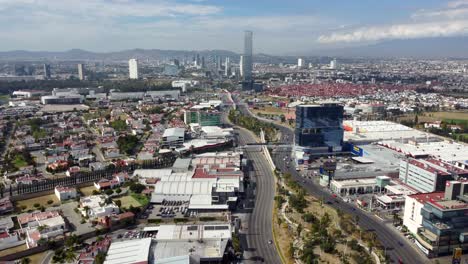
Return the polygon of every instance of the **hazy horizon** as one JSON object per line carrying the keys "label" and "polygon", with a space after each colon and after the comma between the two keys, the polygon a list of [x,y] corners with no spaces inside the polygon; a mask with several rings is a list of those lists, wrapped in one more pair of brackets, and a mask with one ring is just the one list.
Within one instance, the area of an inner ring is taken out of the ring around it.
{"label": "hazy horizon", "polygon": [[78,2],[70,0],[0,0],[0,28],[3,40],[0,44],[0,50],[64,51],[76,48],[96,52],[111,52],[138,48],[145,49],[182,50],[227,50],[240,53],[242,49],[243,30],[254,30],[254,53],[277,54],[281,55],[306,53],[316,50],[331,49],[360,46],[377,42],[390,40],[466,36],[468,32],[468,0],[441,1],[437,0],[397,0],[390,2],[365,0],[361,1],[341,1],[297,0],[293,3],[276,0],[238,1],[216,0],[166,0],[162,1],[134,0],[83,0]]}

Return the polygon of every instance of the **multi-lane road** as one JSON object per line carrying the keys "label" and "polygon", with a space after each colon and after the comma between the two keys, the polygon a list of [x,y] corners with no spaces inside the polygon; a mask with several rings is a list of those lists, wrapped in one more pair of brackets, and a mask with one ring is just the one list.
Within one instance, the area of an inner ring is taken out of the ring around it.
{"label": "multi-lane road", "polygon": [[[382,245],[386,248],[387,253],[393,262],[412,263],[427,263],[428,259],[410,245],[408,240],[404,239],[395,229],[389,227],[382,221],[371,214],[363,211],[350,204],[343,202],[332,202],[331,206],[344,212],[358,217],[360,227],[365,230],[374,231]],[[312,195],[316,197],[322,197],[331,201],[332,198],[329,192],[311,180],[306,180],[295,170],[294,166],[288,166],[291,156],[291,151],[284,147],[277,147],[275,156],[273,154],[273,160],[278,169],[284,172],[288,172],[292,174],[294,179]],[[281,142],[292,144],[294,136],[291,128],[275,124],[281,133]],[[245,115],[252,115],[245,105],[238,103],[238,109]]]}
{"label": "multi-lane road", "polygon": [[[255,188],[255,200],[252,213],[248,217],[248,228],[244,233],[247,243],[247,247],[244,256],[247,262],[281,263],[279,256],[273,241],[272,228],[272,218],[273,204],[275,192],[275,187],[274,176],[271,169],[265,158],[263,153],[247,149],[243,151],[246,158],[252,161],[255,176],[252,181]],[[243,129],[239,129],[239,142],[242,146],[248,143],[255,143],[256,141],[251,133]]]}
{"label": "multi-lane road", "polygon": [[[250,149],[244,149],[244,156],[252,162],[253,174],[250,185],[255,187],[249,189],[246,199],[253,201],[246,203],[248,207],[253,204],[252,211],[246,215],[246,223],[242,223],[241,240],[244,251],[244,259],[243,263],[265,263],[280,264],[281,260],[279,256],[274,243],[272,243],[273,239],[272,228],[272,213],[274,204],[275,186],[274,176],[272,170],[263,154],[258,151]],[[243,128],[238,128],[236,132],[239,146],[244,146],[249,143],[256,143],[257,141],[254,135],[249,131]],[[223,116],[223,122],[232,125],[224,114]]]}

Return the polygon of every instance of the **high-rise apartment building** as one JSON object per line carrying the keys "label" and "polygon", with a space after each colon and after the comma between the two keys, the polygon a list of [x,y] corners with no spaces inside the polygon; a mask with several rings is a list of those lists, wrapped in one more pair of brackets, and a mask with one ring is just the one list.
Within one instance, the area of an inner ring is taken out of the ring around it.
{"label": "high-rise apartment building", "polygon": [[44,78],[49,79],[51,76],[51,69],[49,64],[44,64],[43,66]]}
{"label": "high-rise apartment building", "polygon": [[298,68],[304,68],[305,66],[305,60],[302,58],[298,58],[298,60],[297,64]]}
{"label": "high-rise apartment building", "polygon": [[300,105],[296,107],[296,118],[295,139],[295,143],[297,146],[314,148],[328,148],[328,151],[338,151],[342,149],[344,131],[342,122],[343,120],[343,106],[335,103],[325,103],[320,105]]}
{"label": "high-rise apartment building", "polygon": [[139,78],[138,73],[138,60],[136,59],[130,59],[128,63],[129,63],[129,78],[132,79],[137,79]]}
{"label": "high-rise apartment building", "polygon": [[230,58],[228,57],[225,58],[225,63],[224,74],[225,76],[229,76],[230,75],[231,67],[230,62]]}
{"label": "high-rise apartment building", "polygon": [[333,70],[337,69],[338,65],[337,66],[337,61],[338,60],[334,59],[330,61],[330,69],[334,69]]}
{"label": "high-rise apartment building", "polygon": [[84,65],[80,63],[79,65],[78,63],[78,76],[79,80],[84,80],[85,78]]}

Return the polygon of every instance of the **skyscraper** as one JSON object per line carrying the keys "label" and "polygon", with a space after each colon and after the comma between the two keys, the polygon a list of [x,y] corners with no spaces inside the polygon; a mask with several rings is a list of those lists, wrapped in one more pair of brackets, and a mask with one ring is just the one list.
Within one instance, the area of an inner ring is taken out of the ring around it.
{"label": "skyscraper", "polygon": [[330,69],[337,69],[337,67],[338,67],[336,58],[330,61]]}
{"label": "skyscraper", "polygon": [[297,64],[298,68],[304,68],[305,66],[305,60],[302,58],[298,58],[298,60]]}
{"label": "skyscraper", "polygon": [[225,66],[224,70],[225,70],[224,74],[225,76],[229,76],[230,75],[231,67],[230,63],[230,59],[231,58],[227,57],[225,59]]}
{"label": "skyscraper", "polygon": [[241,54],[240,59],[239,66],[240,76],[242,76],[243,78],[244,74],[244,56],[242,55]]}
{"label": "skyscraper", "polygon": [[342,123],[343,119],[343,106],[333,103],[325,103],[327,104],[315,105],[300,105],[296,107],[296,117],[295,140],[295,144],[302,147],[323,148],[328,148],[328,151],[332,151],[341,150],[343,142],[343,137],[344,131]]}
{"label": "skyscraper", "polygon": [[79,80],[84,80],[85,78],[84,65],[80,63],[79,65],[78,63],[78,76]]}
{"label": "skyscraper", "polygon": [[137,79],[139,78],[138,73],[138,60],[136,59],[130,59],[128,63],[129,63],[129,78],[132,79]]}
{"label": "skyscraper", "polygon": [[251,31],[245,31],[244,40],[244,49],[242,63],[242,76],[245,82],[252,82],[252,78],[253,62],[252,58],[253,48],[253,32]]}
{"label": "skyscraper", "polygon": [[49,64],[44,64],[43,67],[44,74],[44,78],[49,79],[51,77],[51,73],[50,66]]}

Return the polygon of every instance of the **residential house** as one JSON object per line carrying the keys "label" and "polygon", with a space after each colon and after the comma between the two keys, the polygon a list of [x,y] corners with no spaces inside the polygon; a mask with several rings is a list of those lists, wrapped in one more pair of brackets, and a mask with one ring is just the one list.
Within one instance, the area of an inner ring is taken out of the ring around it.
{"label": "residential house", "polygon": [[54,191],[55,193],[55,194],[60,201],[69,200],[67,199],[72,199],[76,198],[77,194],[76,188],[72,187],[70,187],[56,186]]}

